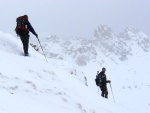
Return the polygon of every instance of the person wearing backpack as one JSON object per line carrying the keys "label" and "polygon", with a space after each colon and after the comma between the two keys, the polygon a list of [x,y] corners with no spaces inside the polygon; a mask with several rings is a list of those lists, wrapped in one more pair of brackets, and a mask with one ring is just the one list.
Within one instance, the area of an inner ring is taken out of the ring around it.
{"label": "person wearing backpack", "polygon": [[27,56],[28,56],[28,52],[29,40],[29,31],[33,33],[36,37],[37,38],[38,38],[38,34],[37,34],[28,20],[28,16],[26,15],[22,16],[21,16],[16,19],[17,24],[15,29],[17,36],[19,36],[21,40],[23,45],[24,55]]}
{"label": "person wearing backpack", "polygon": [[112,81],[108,80],[107,80],[105,72],[106,72],[106,68],[103,67],[101,72],[98,74],[97,79],[99,80],[99,84],[98,84],[102,92],[101,95],[103,97],[108,98],[108,92],[107,87],[107,83],[110,83]]}

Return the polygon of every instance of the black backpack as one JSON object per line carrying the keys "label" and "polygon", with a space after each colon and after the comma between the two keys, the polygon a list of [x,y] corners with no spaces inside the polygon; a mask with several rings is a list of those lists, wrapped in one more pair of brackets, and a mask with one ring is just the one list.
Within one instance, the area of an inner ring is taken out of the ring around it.
{"label": "black backpack", "polygon": [[101,75],[100,77],[96,77],[95,81],[97,86],[102,86],[102,80]]}

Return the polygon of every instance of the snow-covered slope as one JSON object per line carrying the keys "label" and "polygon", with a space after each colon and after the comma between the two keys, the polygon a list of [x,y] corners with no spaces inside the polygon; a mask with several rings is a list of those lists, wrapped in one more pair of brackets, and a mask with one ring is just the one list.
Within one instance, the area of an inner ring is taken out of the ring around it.
{"label": "snow-covered slope", "polygon": [[56,59],[49,58],[47,63],[42,55],[38,53],[32,48],[30,46],[30,57],[26,57],[22,56],[22,45],[19,39],[7,34],[0,32],[0,93],[0,101],[1,99],[0,106],[0,112],[3,113],[52,113],[50,112],[57,113],[111,113],[133,113],[132,110],[128,110],[126,107],[117,104],[112,101],[114,100],[108,100],[101,98],[99,94],[97,93],[97,89],[94,84],[90,83],[89,84],[84,80],[87,76],[79,67],[72,63],[64,60]]}
{"label": "snow-covered slope", "polygon": [[[66,41],[62,40],[56,36],[48,37],[47,43],[41,43],[48,58],[48,64],[42,54],[41,56],[42,51],[36,52],[30,45],[29,51],[30,57],[26,57],[22,56],[22,45],[20,39],[5,33],[0,32],[0,101],[0,112],[5,113],[80,113],[150,113],[150,101],[149,96],[150,90],[149,63],[150,65],[149,54],[149,37],[143,33],[134,29],[129,28],[119,35],[115,35],[109,27],[102,25],[95,32],[94,38],[90,39],[74,39],[70,41]],[[111,80],[112,89],[115,100],[115,104],[110,87],[108,84],[109,98],[105,99],[100,96],[100,92],[94,81],[97,70],[101,70],[102,67],[106,67],[107,78]]]}
{"label": "snow-covered slope", "polygon": [[[129,109],[138,110],[135,112],[144,113],[150,112],[150,101],[149,97],[150,89],[150,79],[149,75],[150,73],[149,68],[150,60],[149,55],[150,57],[150,39],[147,35],[140,31],[134,28],[126,28],[123,32],[116,35],[109,27],[105,25],[100,25],[98,29],[94,31],[94,37],[91,39],[84,39],[78,38],[67,41],[65,41],[56,36],[47,37],[47,42],[41,43],[47,56],[52,59],[59,59],[63,61],[73,62],[76,67],[82,70],[87,78],[88,87],[93,91],[96,92],[97,88],[92,86],[95,86],[94,80],[97,70],[101,70],[102,66],[107,68],[107,76],[112,82],[115,98],[117,103],[129,107]],[[109,91],[109,100],[114,101],[112,96],[110,87],[108,85]],[[41,49],[39,53],[42,53]]]}

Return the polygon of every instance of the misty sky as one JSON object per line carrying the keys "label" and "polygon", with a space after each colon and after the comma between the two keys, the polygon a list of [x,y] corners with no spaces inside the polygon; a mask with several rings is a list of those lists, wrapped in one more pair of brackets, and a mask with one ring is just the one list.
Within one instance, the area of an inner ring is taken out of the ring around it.
{"label": "misty sky", "polygon": [[0,20],[0,31],[6,32],[15,35],[14,28],[15,30],[16,22],[16,18],[19,16],[26,14],[29,16],[29,20],[37,33],[42,37],[45,36],[52,35],[56,35],[63,38],[86,37],[88,38],[93,37],[94,31],[100,24],[105,24],[112,28],[112,30],[116,33],[122,31],[127,27],[134,27],[139,29],[149,35],[150,35],[149,30],[150,32],[150,1],[148,0],[0,0],[0,15],[1,13]]}

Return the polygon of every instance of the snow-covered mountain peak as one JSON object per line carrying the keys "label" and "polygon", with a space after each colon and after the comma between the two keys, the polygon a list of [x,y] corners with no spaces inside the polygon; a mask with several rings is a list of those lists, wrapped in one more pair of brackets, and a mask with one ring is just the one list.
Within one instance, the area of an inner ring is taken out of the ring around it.
{"label": "snow-covered mountain peak", "polygon": [[[42,44],[44,49],[45,49],[47,56],[47,57],[54,58],[65,59],[69,57],[71,59],[76,62],[79,66],[87,65],[87,63],[91,61],[95,62],[100,62],[102,63],[103,62],[102,58],[107,57],[115,62],[127,60],[131,55],[135,54],[135,50],[137,55],[142,53],[137,50],[141,49],[141,51],[146,52],[148,52],[150,49],[150,40],[148,36],[142,32],[134,28],[126,28],[123,32],[118,34],[114,34],[111,29],[108,26],[104,25],[100,25],[97,30],[94,31],[94,37],[91,39],[87,39],[77,38],[66,41],[65,41],[61,39],[56,36],[53,36],[49,37],[47,42]],[[40,51],[41,53],[43,52],[41,51]],[[117,55],[117,60],[116,58]]]}
{"label": "snow-covered mountain peak", "polygon": [[139,29],[131,27],[127,27],[124,31],[125,32],[131,32],[135,34],[136,34],[142,31],[139,30]]}
{"label": "snow-covered mountain peak", "polygon": [[59,39],[59,37],[55,35],[52,35],[48,37],[45,39],[49,42],[58,43],[63,41],[63,39],[62,41],[60,37]]}
{"label": "snow-covered mountain peak", "polygon": [[[101,40],[103,38],[108,38],[112,37],[113,33],[111,28],[106,25],[100,25],[97,30],[94,30],[94,37],[98,38],[97,39]],[[100,38],[101,39],[99,39],[99,38]]]}

